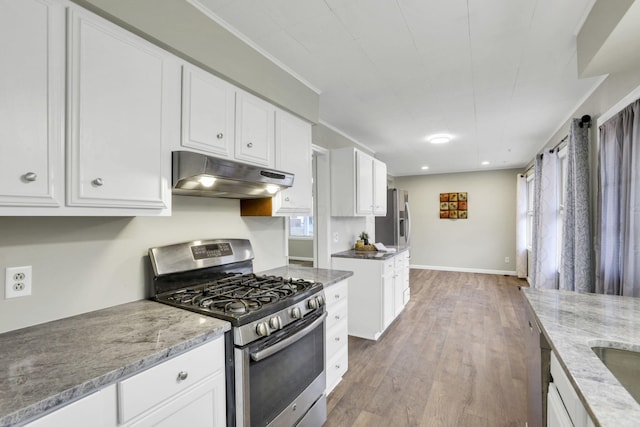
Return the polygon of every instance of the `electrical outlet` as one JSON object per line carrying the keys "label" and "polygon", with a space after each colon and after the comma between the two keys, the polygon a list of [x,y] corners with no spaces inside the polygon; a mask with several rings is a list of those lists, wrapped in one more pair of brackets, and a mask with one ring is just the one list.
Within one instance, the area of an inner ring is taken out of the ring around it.
{"label": "electrical outlet", "polygon": [[504,261],[506,264],[510,263],[510,259],[509,257],[505,257]]}
{"label": "electrical outlet", "polygon": [[339,233],[335,232],[334,234],[333,232],[333,240],[335,243],[339,242]]}
{"label": "electrical outlet", "polygon": [[32,266],[22,266],[20,267],[14,267],[6,268],[5,283],[5,299],[27,296],[31,295],[32,287]]}

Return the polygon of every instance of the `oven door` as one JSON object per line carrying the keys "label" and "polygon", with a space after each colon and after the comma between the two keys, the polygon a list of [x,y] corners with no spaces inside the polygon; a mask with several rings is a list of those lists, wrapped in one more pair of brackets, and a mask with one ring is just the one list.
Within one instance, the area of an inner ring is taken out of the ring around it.
{"label": "oven door", "polygon": [[307,316],[302,320],[261,340],[244,347],[235,349],[236,413],[237,426],[292,426],[298,424],[321,426],[326,419],[325,374],[324,370],[325,322],[326,312]]}

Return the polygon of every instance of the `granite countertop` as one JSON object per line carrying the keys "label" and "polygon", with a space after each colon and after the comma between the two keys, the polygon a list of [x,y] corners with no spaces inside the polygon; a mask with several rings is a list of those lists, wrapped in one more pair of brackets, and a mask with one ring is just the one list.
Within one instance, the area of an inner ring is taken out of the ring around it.
{"label": "granite countertop", "polygon": [[607,427],[637,426],[640,419],[640,406],[604,365],[590,347],[601,346],[640,351],[640,298],[623,297],[573,292],[560,290],[544,290],[523,288],[524,294],[533,309],[538,321],[554,352],[573,383],[579,396],[596,425]]}
{"label": "granite countertop", "polygon": [[263,274],[279,276],[287,278],[297,278],[310,281],[322,283],[325,288],[331,285],[339,282],[353,275],[353,272],[348,271],[313,268],[289,265],[261,272],[258,274]]}
{"label": "granite countertop", "polygon": [[29,420],[55,407],[70,402],[130,375],[219,336],[230,329],[230,323],[151,301],[142,300],[1,334],[0,335],[0,427],[9,426]]}
{"label": "granite countertop", "polygon": [[378,260],[385,260],[393,257],[400,253],[407,251],[411,248],[407,247],[403,247],[401,248],[393,246],[386,246],[391,249],[396,249],[396,252],[365,251],[357,251],[353,249],[335,253],[331,255],[332,257],[345,258],[365,259]]}

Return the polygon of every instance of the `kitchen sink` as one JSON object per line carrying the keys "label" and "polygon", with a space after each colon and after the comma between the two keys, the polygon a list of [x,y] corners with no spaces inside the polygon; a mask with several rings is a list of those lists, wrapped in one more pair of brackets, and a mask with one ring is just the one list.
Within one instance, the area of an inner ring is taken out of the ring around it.
{"label": "kitchen sink", "polygon": [[599,358],[638,403],[640,403],[640,352],[607,347],[592,347],[592,349]]}

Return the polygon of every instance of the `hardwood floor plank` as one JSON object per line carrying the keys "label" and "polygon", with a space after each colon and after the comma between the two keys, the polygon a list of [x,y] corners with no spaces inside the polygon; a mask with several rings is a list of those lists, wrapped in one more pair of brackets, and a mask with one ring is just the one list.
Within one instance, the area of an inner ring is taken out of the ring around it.
{"label": "hardwood floor plank", "polygon": [[523,426],[526,418],[526,370],[524,358],[524,317],[522,299],[518,286],[527,283],[513,277],[427,270],[410,270],[411,299],[404,310],[377,342],[349,336],[349,369],[343,380],[328,397],[328,414],[327,427],[370,426],[418,427],[431,426]]}

